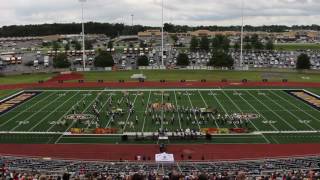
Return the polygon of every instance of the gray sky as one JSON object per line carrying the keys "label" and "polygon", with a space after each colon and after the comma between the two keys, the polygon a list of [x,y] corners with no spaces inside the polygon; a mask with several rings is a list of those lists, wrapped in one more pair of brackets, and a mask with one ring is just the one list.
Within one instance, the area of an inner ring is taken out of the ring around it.
{"label": "gray sky", "polygon": [[[78,0],[1,0],[0,11],[0,26],[16,24],[31,24],[76,22],[80,22],[81,16],[81,6]],[[184,25],[185,24],[194,26],[199,25],[240,25],[241,21],[241,0],[165,0],[165,22]],[[320,0],[245,0],[245,24],[254,25],[267,25],[274,24],[293,25],[297,24],[299,25],[320,24]],[[131,14],[135,14],[134,23],[137,24],[160,26],[161,10],[161,0],[87,0],[85,11],[85,21],[109,22],[113,23],[120,22],[127,24],[131,24]]]}

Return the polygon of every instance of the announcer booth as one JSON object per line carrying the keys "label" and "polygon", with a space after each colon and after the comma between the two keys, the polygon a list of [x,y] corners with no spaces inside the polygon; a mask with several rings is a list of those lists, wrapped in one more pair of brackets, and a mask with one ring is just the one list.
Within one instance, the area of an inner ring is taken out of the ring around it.
{"label": "announcer booth", "polygon": [[164,152],[165,153],[157,154],[155,155],[155,159],[156,163],[174,163],[174,155],[172,154],[168,154]]}

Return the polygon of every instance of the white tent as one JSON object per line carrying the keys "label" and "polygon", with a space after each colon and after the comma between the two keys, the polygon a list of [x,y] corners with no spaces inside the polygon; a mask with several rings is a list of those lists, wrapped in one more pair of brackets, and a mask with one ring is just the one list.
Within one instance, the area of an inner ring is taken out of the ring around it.
{"label": "white tent", "polygon": [[174,163],[174,158],[173,154],[161,153],[163,154],[156,154],[155,157],[156,162],[163,163]]}

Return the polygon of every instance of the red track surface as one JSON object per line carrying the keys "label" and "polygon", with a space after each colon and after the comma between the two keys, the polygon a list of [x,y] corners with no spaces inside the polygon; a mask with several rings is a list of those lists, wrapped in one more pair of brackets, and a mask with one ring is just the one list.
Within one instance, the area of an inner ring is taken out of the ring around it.
{"label": "red track surface", "polygon": [[[156,145],[0,145],[0,154],[6,154],[18,156],[46,157],[50,157],[62,159],[104,160],[134,160],[135,155],[143,155],[154,160],[154,154],[159,153],[159,147]],[[181,154],[184,154],[184,159],[191,155],[193,160],[201,160],[203,156],[207,160],[227,160],[268,158],[311,155],[320,154],[320,144],[298,144],[294,145],[169,145],[168,152],[174,154],[177,160],[181,160]],[[119,83],[115,82],[98,83],[94,82],[76,83],[67,82],[60,84],[54,81],[49,81],[42,84],[37,83],[29,84],[0,85],[0,90],[9,89],[45,88],[76,88],[80,87],[129,88],[203,88],[226,87],[281,87],[286,88],[290,87],[311,88],[320,88],[320,83],[305,83],[289,82],[285,83],[279,82],[254,82],[242,83],[200,82],[187,82],[183,83],[177,82],[169,82],[165,83],[155,82],[146,82],[142,83],[136,82]]]}
{"label": "red track surface", "polygon": [[39,83],[20,84],[6,85],[0,85],[0,90],[13,89],[41,88],[92,88],[101,87],[106,88],[104,87],[115,88],[203,88],[226,87],[281,87],[285,88],[290,87],[299,87],[304,88],[308,87],[313,88],[320,88],[320,83],[313,83],[293,82],[289,82],[285,83],[281,82],[247,82],[249,83],[231,82],[226,83],[218,82],[204,82],[206,83],[198,82],[184,82],[186,83],[178,82],[168,82],[164,83],[156,82],[146,82],[142,83],[136,82],[128,82],[124,83],[112,82],[99,83],[95,82],[86,82],[82,83],[74,82],[65,82],[62,84],[55,82],[45,82],[41,84]]}
{"label": "red track surface", "polygon": [[[0,145],[0,154],[6,155],[36,157],[49,157],[59,159],[98,160],[111,160],[115,161],[122,160],[128,160],[133,161],[137,155],[149,157],[154,161],[154,155],[159,152],[159,146],[155,145]],[[173,153],[177,161],[182,160],[181,155],[182,153],[184,156],[183,160],[187,160],[190,155],[193,160],[201,161],[203,156],[205,160],[228,160],[251,159],[273,158],[282,157],[316,155],[320,155],[320,144],[300,144],[292,145],[294,144],[282,145],[244,145],[170,145],[166,148],[168,153]]]}

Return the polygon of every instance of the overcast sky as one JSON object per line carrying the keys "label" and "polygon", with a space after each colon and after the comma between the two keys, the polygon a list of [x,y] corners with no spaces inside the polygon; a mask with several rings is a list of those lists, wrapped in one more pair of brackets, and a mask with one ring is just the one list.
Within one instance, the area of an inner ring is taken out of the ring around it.
{"label": "overcast sky", "polygon": [[[18,24],[32,24],[53,23],[80,22],[81,18],[81,6],[78,0],[1,0],[0,11],[0,26]],[[165,22],[183,25],[185,24],[194,26],[199,25],[241,25],[241,0],[165,0]],[[320,24],[320,0],[245,0],[245,24],[254,25],[268,25],[272,24],[291,25],[301,25]],[[134,14],[134,24],[160,26],[161,21],[161,0],[87,0],[85,7],[85,21],[92,21],[131,24],[131,14]]]}

